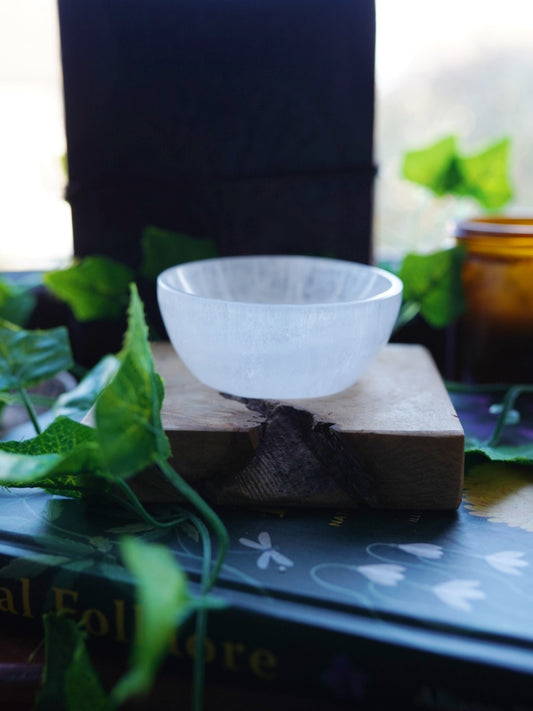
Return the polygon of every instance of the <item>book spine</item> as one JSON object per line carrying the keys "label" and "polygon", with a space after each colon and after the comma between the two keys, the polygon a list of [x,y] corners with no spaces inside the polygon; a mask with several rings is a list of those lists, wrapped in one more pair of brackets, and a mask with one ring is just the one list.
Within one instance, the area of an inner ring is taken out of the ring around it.
{"label": "book spine", "polygon": [[[361,620],[360,632],[352,624],[346,630],[322,617],[319,610],[294,611],[281,602],[251,596],[215,588],[213,593],[227,599],[227,608],[209,614],[208,633],[205,645],[206,678],[251,687],[265,693],[282,691],[355,704],[357,708],[393,708],[402,703],[410,708],[431,709],[464,709],[468,711],[533,711],[533,677],[520,671],[461,658],[454,649],[452,639],[448,652],[433,652],[403,643],[397,629],[390,636],[384,621],[370,620],[381,629],[379,635],[366,634],[369,620]],[[62,612],[83,624],[95,651],[101,645],[117,647],[116,662],[126,669],[129,648],[134,636],[139,614],[133,588],[123,575],[114,580],[81,572],[74,581],[61,567],[50,566],[34,576],[7,577],[1,573],[10,567],[0,565],[0,620],[42,629],[42,614],[49,611]],[[195,645],[193,620],[189,620],[172,640],[163,673],[187,675],[191,672]]]}

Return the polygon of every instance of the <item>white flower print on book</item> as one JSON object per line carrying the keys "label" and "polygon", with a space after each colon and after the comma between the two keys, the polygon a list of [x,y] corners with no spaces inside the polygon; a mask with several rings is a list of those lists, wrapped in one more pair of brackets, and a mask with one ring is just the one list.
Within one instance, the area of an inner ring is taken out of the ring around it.
{"label": "white flower print on book", "polygon": [[410,544],[399,544],[398,547],[405,552],[419,557],[431,559],[438,559],[442,557],[443,553],[442,547],[434,544],[426,543],[414,543]]}
{"label": "white flower print on book", "polygon": [[263,570],[267,569],[271,560],[283,569],[294,565],[293,561],[288,558],[272,547],[271,538],[268,532],[261,532],[258,536],[258,541],[254,541],[246,538],[239,538],[239,542],[243,545],[253,549],[262,551],[257,561],[257,566]]}
{"label": "white flower print on book", "polygon": [[472,607],[469,600],[477,600],[485,598],[485,593],[478,589],[479,581],[473,580],[464,580],[456,579],[434,586],[432,589],[439,599],[446,604],[457,609],[467,612],[471,611]]}
{"label": "white flower print on book", "polygon": [[522,571],[518,570],[518,568],[528,567],[529,563],[521,559],[524,554],[523,552],[513,551],[502,551],[500,552],[491,554],[485,556],[485,560],[494,568],[502,572],[513,575],[522,575]]}
{"label": "white flower print on book", "polygon": [[374,564],[370,565],[357,566],[357,570],[363,575],[368,578],[371,582],[386,586],[393,586],[397,585],[399,581],[403,580],[404,576],[405,567],[393,564]]}

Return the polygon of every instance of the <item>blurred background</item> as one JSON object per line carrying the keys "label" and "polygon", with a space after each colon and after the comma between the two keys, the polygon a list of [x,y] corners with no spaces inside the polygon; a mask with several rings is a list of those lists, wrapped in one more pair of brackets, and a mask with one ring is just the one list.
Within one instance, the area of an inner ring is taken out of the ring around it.
{"label": "blurred background", "polygon": [[[533,151],[533,96],[530,90],[533,74],[533,3],[529,0],[506,0],[505,4],[494,0],[448,0],[444,3],[421,0],[377,0],[375,160],[378,168],[375,190],[374,223],[374,249],[376,260],[395,259],[410,251],[428,252],[445,246],[448,220],[478,210],[476,205],[449,199],[434,200],[425,190],[400,178],[400,168],[405,151],[421,148],[448,134],[457,134],[460,149],[470,153],[503,136],[511,137],[511,176],[515,195],[510,208],[532,208],[533,174],[528,164]],[[66,180],[63,158],[65,150],[56,0],[0,0],[0,242],[0,271],[49,269],[65,265],[72,253],[72,233],[69,205],[62,199]]]}

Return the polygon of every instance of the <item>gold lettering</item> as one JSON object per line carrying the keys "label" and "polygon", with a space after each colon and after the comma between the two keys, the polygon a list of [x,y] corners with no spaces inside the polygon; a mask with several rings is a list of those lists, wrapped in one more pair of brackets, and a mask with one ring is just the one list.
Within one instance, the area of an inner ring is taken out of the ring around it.
{"label": "gold lettering", "polygon": [[239,671],[236,659],[237,655],[245,653],[245,648],[242,643],[230,642],[223,642],[222,646],[223,650],[224,667],[231,671]]}
{"label": "gold lettering", "polygon": [[[92,609],[88,609],[83,612],[81,620],[83,624],[89,633],[95,636],[104,636],[108,634],[109,628],[108,620],[102,612],[93,608]],[[93,620],[96,620],[96,624],[94,624]]]}
{"label": "gold lettering", "polygon": [[74,615],[76,614],[76,609],[74,608],[67,607],[64,600],[65,597],[68,596],[72,597],[74,603],[77,602],[78,596],[78,592],[72,590],[53,587],[55,598],[55,608],[56,612],[63,611],[66,613]]}
{"label": "gold lettering", "polygon": [[28,618],[32,618],[34,617],[31,611],[30,600],[30,594],[29,596],[30,588],[30,580],[27,578],[22,578],[20,579],[22,591],[23,616]]}
{"label": "gold lettering", "polygon": [[128,641],[125,630],[125,605],[123,600],[113,600],[115,611],[115,627],[116,635],[115,639],[118,641],[127,642]]}
{"label": "gold lettering", "polygon": [[[216,650],[214,645],[212,641],[208,638],[206,638],[204,647],[205,663],[209,663],[213,661],[216,655]],[[191,658],[195,658],[196,635],[192,635],[186,639],[186,650]]]}
{"label": "gold lettering", "polygon": [[8,588],[4,587],[0,587],[0,611],[7,612],[17,615],[17,611],[14,605],[14,601],[12,592]]}
{"label": "gold lettering", "polygon": [[340,527],[348,517],[349,514],[345,511],[341,511],[334,514],[328,525],[334,527]]}
{"label": "gold lettering", "polygon": [[277,659],[275,655],[272,651],[262,648],[260,648],[253,651],[250,655],[249,664],[253,673],[262,678],[268,680],[272,680],[276,678],[277,670]]}

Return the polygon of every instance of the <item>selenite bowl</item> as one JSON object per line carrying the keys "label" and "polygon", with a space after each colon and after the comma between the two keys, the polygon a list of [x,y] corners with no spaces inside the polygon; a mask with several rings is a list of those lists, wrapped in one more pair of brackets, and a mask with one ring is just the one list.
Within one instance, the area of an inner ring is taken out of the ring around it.
{"label": "selenite bowl", "polygon": [[399,311],[403,285],[398,277],[377,267],[336,259],[302,256],[236,256],[188,262],[167,269],[158,276],[157,293],[160,311],[172,345],[186,366],[199,381],[221,392],[247,398],[280,399],[296,399],[327,396],[346,389],[360,378],[389,339]]}

